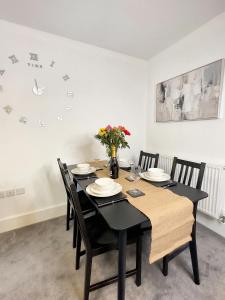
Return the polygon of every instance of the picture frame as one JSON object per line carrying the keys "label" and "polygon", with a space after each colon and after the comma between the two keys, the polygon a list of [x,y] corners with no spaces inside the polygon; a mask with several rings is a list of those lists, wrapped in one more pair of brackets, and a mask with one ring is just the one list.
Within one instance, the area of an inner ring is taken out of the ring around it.
{"label": "picture frame", "polygon": [[218,60],[172,78],[161,82],[156,85],[156,122],[175,122],[199,120],[219,119],[221,112],[221,99],[223,82],[224,72],[224,59]]}

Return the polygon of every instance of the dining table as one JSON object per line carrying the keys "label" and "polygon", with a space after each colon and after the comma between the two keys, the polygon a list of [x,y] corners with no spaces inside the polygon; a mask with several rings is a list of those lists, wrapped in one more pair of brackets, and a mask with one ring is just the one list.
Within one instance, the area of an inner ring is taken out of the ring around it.
{"label": "dining table", "polygon": [[[151,229],[151,221],[145,215],[126,200],[125,198],[120,201],[116,201],[115,195],[112,202],[105,205],[98,205],[93,196],[89,195],[86,190],[87,186],[95,181],[98,177],[98,169],[93,176],[81,178],[83,177],[72,174],[74,182],[79,185],[80,189],[83,190],[87,197],[92,203],[111,229],[117,232],[118,240],[118,276],[117,299],[120,300],[125,300],[125,286],[127,274],[126,273],[126,257],[127,235],[127,231],[133,227],[138,226],[146,226]],[[207,193],[201,190],[176,182],[176,184],[166,188],[178,195],[187,197],[189,199],[193,202],[193,215],[195,219],[192,231],[192,243],[196,243],[196,215],[198,202],[203,199],[208,197]],[[195,281],[199,281],[199,277],[197,261],[197,252],[195,257],[193,257],[194,263],[193,265]],[[151,182],[145,181],[159,187],[163,184],[159,182]],[[69,165],[68,168],[70,171],[77,165]],[[106,168],[106,166],[102,166],[102,168]]]}

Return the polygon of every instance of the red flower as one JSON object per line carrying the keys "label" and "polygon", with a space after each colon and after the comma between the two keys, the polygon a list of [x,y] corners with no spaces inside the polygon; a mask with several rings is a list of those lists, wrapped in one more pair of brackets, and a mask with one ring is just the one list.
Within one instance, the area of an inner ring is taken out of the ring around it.
{"label": "red flower", "polygon": [[125,135],[129,135],[130,137],[131,133],[126,129],[123,130],[123,131]]}
{"label": "red flower", "polygon": [[107,125],[106,130],[110,131],[111,129],[112,131],[112,126],[111,125]]}
{"label": "red flower", "polygon": [[126,135],[131,135],[131,133],[123,126],[120,125],[118,126],[119,130],[120,130]]}

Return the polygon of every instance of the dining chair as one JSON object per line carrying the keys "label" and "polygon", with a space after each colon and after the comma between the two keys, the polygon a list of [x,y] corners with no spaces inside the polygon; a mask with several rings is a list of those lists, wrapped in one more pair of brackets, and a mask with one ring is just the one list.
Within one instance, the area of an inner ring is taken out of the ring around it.
{"label": "dining chair", "polygon": [[70,222],[73,218],[72,216],[74,212],[73,211],[73,206],[72,208],[71,203],[70,196],[66,188],[66,185],[64,173],[66,170],[66,165],[61,162],[60,158],[57,158],[57,160],[60,171],[64,185],[66,191],[67,199],[67,205],[66,222],[66,230],[68,231],[70,227]]}
{"label": "dining chair", "polygon": [[158,166],[159,154],[154,154],[142,151],[140,151],[139,162],[138,164],[141,168],[142,169],[146,171],[150,168],[152,167],[156,168]]}
{"label": "dining chair", "polygon": [[[67,197],[67,203],[66,224],[66,230],[69,230],[70,226],[70,221],[73,220],[73,248],[76,248],[77,234],[77,219],[76,217],[74,205],[72,201],[69,188],[68,189],[67,183],[65,177],[68,172],[69,175],[69,172],[66,164],[61,162],[60,158],[57,159],[57,160],[61,174],[63,181]],[[78,193],[81,204],[82,214],[87,215],[90,213],[95,212],[95,208],[94,207],[87,198],[84,192],[83,191],[79,191]]]}
{"label": "dining chair", "polygon": [[[66,176],[67,185],[70,189],[71,198],[74,205],[77,217],[79,230],[77,232],[77,246],[76,250],[77,254],[76,265],[76,269],[79,268],[80,260],[80,255],[86,254],[85,274],[84,287],[84,300],[88,300],[90,292],[116,282],[118,279],[117,275],[97,283],[91,285],[91,277],[92,263],[93,257],[97,256],[109,251],[118,249],[118,237],[115,231],[111,230],[101,216],[102,215],[96,214],[86,219],[82,213],[80,204],[79,195],[77,192],[75,184],[71,182],[71,181],[67,173]],[[127,240],[129,244],[136,243],[136,268],[127,272],[126,271],[126,276],[136,275],[136,285],[139,286],[141,285],[141,276],[142,244],[142,238],[140,234],[139,227],[136,227],[129,231]],[[84,243],[85,250],[80,252],[81,242],[81,236]],[[105,268],[105,263],[102,267]]]}
{"label": "dining chair", "polygon": [[[198,163],[181,159],[174,157],[171,172],[171,179],[183,184],[194,187],[197,189],[201,189],[205,168],[206,164],[204,162]],[[192,236],[192,240],[187,244],[177,249],[163,258],[163,268],[162,272],[166,277],[168,274],[168,267],[169,261],[176,257],[176,256],[189,247],[192,262],[192,266],[194,275],[194,280],[196,284],[200,284],[198,265],[198,261],[196,241],[196,220],[197,202],[194,206],[193,215],[195,220],[193,225]],[[194,172],[198,172],[197,176],[193,176]],[[196,182],[194,182],[194,177],[196,178]]]}

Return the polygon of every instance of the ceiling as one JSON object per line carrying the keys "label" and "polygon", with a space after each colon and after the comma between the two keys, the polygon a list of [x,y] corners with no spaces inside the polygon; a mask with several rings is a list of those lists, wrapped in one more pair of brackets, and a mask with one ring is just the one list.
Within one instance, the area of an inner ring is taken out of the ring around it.
{"label": "ceiling", "polygon": [[13,0],[0,0],[0,18],[9,21],[65,37],[130,55],[139,58],[148,59],[159,52],[168,47],[186,35],[225,10],[225,0],[115,0],[21,0],[17,1]]}

